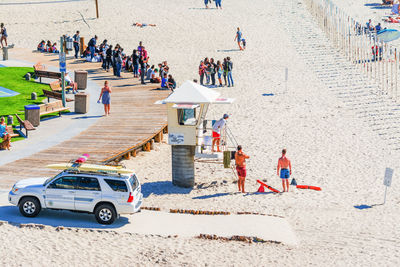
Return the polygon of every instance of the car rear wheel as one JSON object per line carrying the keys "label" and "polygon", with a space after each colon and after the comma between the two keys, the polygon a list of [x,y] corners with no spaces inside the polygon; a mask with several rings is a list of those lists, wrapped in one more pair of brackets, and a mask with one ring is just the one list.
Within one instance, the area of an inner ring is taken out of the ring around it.
{"label": "car rear wheel", "polygon": [[40,203],[36,198],[32,197],[25,197],[20,201],[19,208],[21,214],[26,217],[36,217],[39,213],[41,211],[41,207]]}
{"label": "car rear wheel", "polygon": [[100,204],[95,210],[95,216],[98,223],[107,225],[111,224],[115,221],[116,217],[116,212],[113,206],[109,204]]}

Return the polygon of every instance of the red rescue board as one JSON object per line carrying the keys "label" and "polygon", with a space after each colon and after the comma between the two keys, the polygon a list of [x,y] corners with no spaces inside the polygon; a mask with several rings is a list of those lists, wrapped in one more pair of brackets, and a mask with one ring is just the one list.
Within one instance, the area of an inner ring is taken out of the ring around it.
{"label": "red rescue board", "polygon": [[276,193],[280,193],[280,191],[266,184],[259,180],[256,181],[261,184],[263,186]]}
{"label": "red rescue board", "polygon": [[314,186],[302,185],[297,185],[296,188],[301,189],[310,189],[318,191],[321,191],[321,188],[319,187]]}

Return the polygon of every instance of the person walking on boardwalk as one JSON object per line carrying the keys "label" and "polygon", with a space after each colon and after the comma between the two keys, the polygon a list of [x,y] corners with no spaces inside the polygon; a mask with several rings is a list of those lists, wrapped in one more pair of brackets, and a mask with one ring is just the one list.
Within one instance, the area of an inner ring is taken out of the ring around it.
{"label": "person walking on boardwalk", "polygon": [[212,135],[213,139],[212,144],[212,152],[215,152],[214,148],[216,144],[217,146],[217,152],[221,152],[220,149],[221,130],[222,130],[226,123],[226,121],[229,117],[229,115],[224,113],[223,118],[219,119],[221,120],[216,121],[212,127]]}
{"label": "person walking on boardwalk", "polygon": [[73,42],[75,53],[75,58],[78,59],[78,55],[80,46],[80,32],[78,31],[76,31],[76,33],[73,37]]}
{"label": "person walking on boardwalk", "polygon": [[[4,25],[4,23],[1,23],[0,26],[0,31],[1,37],[0,41],[2,48],[8,46],[7,42],[7,38],[8,36],[7,31]],[[5,42],[5,46],[3,45],[3,41]]]}
{"label": "person walking on boardwalk", "polygon": [[237,31],[234,41],[237,41],[238,45],[240,50],[243,50],[242,45],[241,47],[242,34],[239,27],[238,26]]}
{"label": "person walking on boardwalk", "polygon": [[245,193],[245,188],[246,168],[246,159],[250,158],[249,156],[244,153],[243,153],[241,145],[238,145],[237,150],[237,151],[235,154],[235,158],[236,168],[238,176],[238,186],[239,192]]}
{"label": "person walking on boardwalk", "polygon": [[277,174],[282,180],[283,192],[289,192],[289,178],[292,172],[291,162],[290,161],[286,156],[286,149],[283,149],[282,152],[282,157],[279,158],[277,168]]}
{"label": "person walking on boardwalk", "polygon": [[105,115],[103,116],[107,116],[110,115],[110,107],[111,97],[110,95],[112,91],[108,84],[108,81],[104,81],[104,86],[101,91],[98,102],[100,102],[100,98],[101,100],[101,101],[104,106]]}

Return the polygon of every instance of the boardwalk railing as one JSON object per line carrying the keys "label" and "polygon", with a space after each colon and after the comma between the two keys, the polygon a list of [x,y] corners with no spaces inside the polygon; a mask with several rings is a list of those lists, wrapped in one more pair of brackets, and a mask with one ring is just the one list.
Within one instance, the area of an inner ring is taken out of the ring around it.
{"label": "boardwalk railing", "polygon": [[398,95],[398,79],[399,61],[400,57],[396,48],[389,44],[385,43],[377,37],[377,33],[368,29],[365,24],[357,21],[343,11],[329,0],[304,0],[306,7],[314,18],[319,26],[337,49],[339,53],[358,67],[363,73],[374,81],[382,93],[387,94],[397,101]]}

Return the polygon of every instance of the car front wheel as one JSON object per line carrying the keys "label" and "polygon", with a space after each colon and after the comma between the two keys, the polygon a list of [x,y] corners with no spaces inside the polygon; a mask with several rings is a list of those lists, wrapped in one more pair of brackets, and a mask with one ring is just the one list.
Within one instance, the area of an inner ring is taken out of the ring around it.
{"label": "car front wheel", "polygon": [[108,204],[100,204],[95,210],[95,216],[98,223],[107,225],[111,224],[115,221],[116,217],[116,212],[113,206]]}
{"label": "car front wheel", "polygon": [[20,201],[19,208],[21,214],[26,217],[36,217],[39,213],[41,211],[41,207],[40,203],[36,198],[32,197],[25,197]]}

